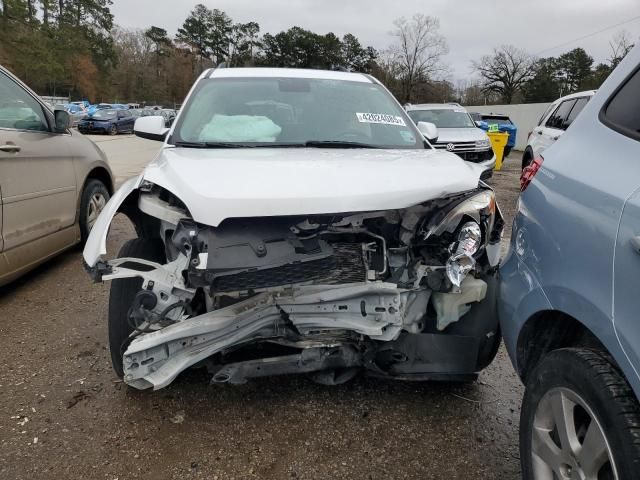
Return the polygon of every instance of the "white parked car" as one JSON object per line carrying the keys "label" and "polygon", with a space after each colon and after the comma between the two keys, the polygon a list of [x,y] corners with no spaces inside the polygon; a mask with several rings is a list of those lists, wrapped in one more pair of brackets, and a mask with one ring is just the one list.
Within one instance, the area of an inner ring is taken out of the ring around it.
{"label": "white parked car", "polygon": [[[218,383],[242,383],[253,377],[304,372],[323,385],[345,382],[361,371],[388,378],[423,380],[468,380],[493,360],[500,341],[494,301],[502,222],[493,191],[479,179],[483,169],[448,152],[433,149],[421,134],[433,135],[432,125],[415,125],[390,93],[370,75],[330,71],[246,68],[207,70],[197,81],[173,125],[167,129],[162,116],[141,117],[136,121],[135,134],[165,142],[158,155],[139,177],[127,181],[114,196],[94,226],[83,254],[94,280],[112,280],[108,320],[110,349],[115,372],[136,389],[163,388],[188,366],[207,366]],[[106,261],[106,235],[116,212],[122,211],[136,224],[139,237],[126,243],[116,259]]]}
{"label": "white parked car", "polygon": [[541,117],[537,125],[529,134],[526,148],[523,154],[522,165],[523,170],[537,157],[547,148],[555,142],[572,123],[596,92],[595,90],[576,93],[562,97],[557,100],[550,105]]}
{"label": "white parked car", "polygon": [[483,178],[487,178],[491,176],[496,163],[496,159],[486,132],[478,127],[467,111],[458,104],[417,104],[415,105],[406,105],[405,107],[410,118],[416,123],[425,122],[434,124],[437,129],[437,138],[432,143],[435,148],[455,153],[462,158],[467,161],[481,165],[485,171]]}

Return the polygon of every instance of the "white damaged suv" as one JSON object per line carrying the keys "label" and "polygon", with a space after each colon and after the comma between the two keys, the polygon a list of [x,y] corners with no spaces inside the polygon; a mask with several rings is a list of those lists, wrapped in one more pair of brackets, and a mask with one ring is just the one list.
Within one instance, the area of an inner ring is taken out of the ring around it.
{"label": "white damaged suv", "polygon": [[[83,256],[94,281],[112,280],[108,320],[110,348],[115,371],[129,385],[139,389],[165,387],[191,365],[209,368],[213,382],[237,384],[259,377],[303,372],[322,384],[344,383],[360,372],[381,377],[412,380],[470,380],[493,360],[500,342],[495,289],[503,222],[492,190],[479,180],[483,168],[463,161],[454,154],[433,149],[428,142],[430,125],[414,124],[391,94],[373,76],[331,71],[276,69],[218,69],[205,71],[196,82],[172,128],[166,129],[162,116],[137,119],[136,135],[165,141],[159,153],[139,177],[128,180],[112,197],[91,231]],[[139,237],[126,243],[115,260],[106,260],[106,237],[113,218],[120,211],[134,222]]]}

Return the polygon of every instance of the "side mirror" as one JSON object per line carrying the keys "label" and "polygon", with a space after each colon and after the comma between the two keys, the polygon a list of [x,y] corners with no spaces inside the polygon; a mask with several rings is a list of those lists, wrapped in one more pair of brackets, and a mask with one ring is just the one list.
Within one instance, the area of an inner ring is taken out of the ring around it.
{"label": "side mirror", "polygon": [[136,119],[134,126],[134,134],[139,137],[151,140],[160,141],[164,141],[170,128],[165,128],[165,119],[161,116],[148,116]]}
{"label": "side mirror", "polygon": [[418,129],[423,136],[430,142],[436,142],[439,136],[438,131],[436,125],[430,122],[422,122],[422,121],[417,124]]}
{"label": "side mirror", "polygon": [[58,133],[64,133],[70,128],[71,124],[71,118],[68,112],[61,110],[54,110],[55,126],[55,131]]}

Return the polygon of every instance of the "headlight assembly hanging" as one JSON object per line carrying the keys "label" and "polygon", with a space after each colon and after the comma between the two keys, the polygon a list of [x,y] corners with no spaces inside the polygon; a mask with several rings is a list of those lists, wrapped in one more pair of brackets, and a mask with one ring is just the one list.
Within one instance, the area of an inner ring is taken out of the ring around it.
{"label": "headlight assembly hanging", "polygon": [[479,225],[475,222],[467,222],[461,227],[458,239],[456,253],[461,254],[465,254],[468,256],[473,256],[480,249],[482,241],[482,233]]}

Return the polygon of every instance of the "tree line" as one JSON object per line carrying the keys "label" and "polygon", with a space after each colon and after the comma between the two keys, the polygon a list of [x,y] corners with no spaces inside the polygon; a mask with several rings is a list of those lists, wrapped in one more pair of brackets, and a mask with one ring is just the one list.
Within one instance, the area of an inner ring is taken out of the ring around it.
{"label": "tree line", "polygon": [[124,29],[114,25],[110,8],[113,0],[0,0],[0,61],[42,95],[57,95],[87,98],[93,101],[149,101],[155,103],[180,103],[195,79],[204,69],[224,63],[230,66],[271,66],[301,68],[344,68],[355,71],[373,72],[378,53],[374,48],[362,45],[355,35],[348,33],[340,38],[333,33],[319,34],[296,26],[275,34],[261,34],[258,22],[236,23],[223,11],[197,4],[174,35],[155,25],[145,30]]}
{"label": "tree line", "polygon": [[396,19],[393,23],[389,46],[381,50],[365,45],[353,34],[316,33],[297,26],[276,33],[262,32],[258,22],[237,23],[223,11],[198,4],[190,11],[179,29],[173,35],[157,25],[142,29],[124,29],[115,25],[111,10],[112,0],[0,0],[0,64],[7,66],[41,95],[57,95],[101,101],[167,104],[181,103],[193,82],[203,70],[224,63],[229,66],[263,66],[303,68],[341,69],[370,73],[382,81],[402,103],[457,101],[466,104],[552,101],[559,96],[582,89],[597,88],[632,46],[627,35],[620,35],[611,43],[612,55],[608,62],[595,65],[592,58],[579,47],[558,57],[537,58],[513,46],[502,46],[472,64],[477,79],[453,84],[444,57],[449,51],[437,18],[421,14]]}
{"label": "tree line", "polygon": [[594,59],[581,47],[575,48],[556,57],[537,58],[511,45],[505,45],[494,49],[492,53],[484,56],[478,61],[473,63],[473,68],[479,75],[479,81],[465,86],[460,95],[477,97],[473,99],[465,98],[465,101],[478,102],[478,92],[483,98],[481,103],[525,103],[550,102],[562,96],[581,91],[598,88],[634,45],[626,31],[621,31],[610,40],[610,57],[604,62],[595,64]]}

